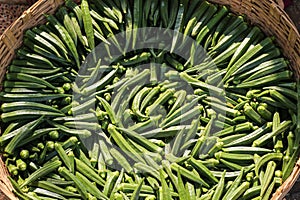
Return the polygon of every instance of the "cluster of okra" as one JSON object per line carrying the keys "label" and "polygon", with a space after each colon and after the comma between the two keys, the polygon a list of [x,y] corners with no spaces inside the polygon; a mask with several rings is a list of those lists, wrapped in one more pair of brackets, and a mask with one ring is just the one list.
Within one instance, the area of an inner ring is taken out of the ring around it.
{"label": "cluster of okra", "polygon": [[[1,106],[1,130],[0,145],[15,193],[21,199],[47,200],[60,199],[195,199],[199,200],[268,199],[291,173],[299,154],[299,112],[298,99],[299,91],[288,61],[282,54],[273,37],[266,37],[258,27],[250,25],[245,16],[236,16],[226,7],[199,0],[186,1],[172,0],[83,0],[78,4],[70,0],[66,0],[65,4],[59,8],[55,14],[45,14],[47,23],[24,31],[23,46],[16,51],[16,57],[8,67],[0,96]],[[163,48],[137,48],[141,42],[148,43],[155,41]],[[145,27],[155,27],[161,35],[157,38]],[[173,38],[170,43],[159,40],[164,36]],[[99,57],[95,48],[107,56]],[[195,45],[202,48],[200,56]],[[90,58],[93,64],[83,62]],[[114,57],[116,49],[120,56]]]}

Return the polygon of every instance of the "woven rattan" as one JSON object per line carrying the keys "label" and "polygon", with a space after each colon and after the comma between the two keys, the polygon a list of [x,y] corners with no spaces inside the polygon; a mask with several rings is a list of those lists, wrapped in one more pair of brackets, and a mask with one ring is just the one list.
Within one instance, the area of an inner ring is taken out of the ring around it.
{"label": "woven rattan", "polygon": [[[277,44],[282,48],[284,54],[290,61],[292,69],[295,73],[295,78],[300,78],[300,35],[291,20],[281,7],[276,2],[272,0],[208,0],[211,2],[228,6],[232,12],[239,14],[246,15],[250,23],[258,26],[268,35],[273,35]],[[48,13],[54,13],[59,6],[63,4],[64,0],[40,0],[21,15],[4,33],[0,38],[0,83],[2,82],[6,71],[6,67],[10,64],[15,54],[15,50],[19,48],[22,44],[23,32],[27,29],[46,22],[43,14]],[[284,183],[273,195],[272,199],[283,199],[284,197],[292,187],[300,174],[300,158],[295,166],[293,171],[289,178]],[[0,190],[11,199],[16,199],[12,192],[12,187],[7,177],[9,175],[3,163],[0,158]]]}
{"label": "woven rattan", "polygon": [[15,21],[23,12],[29,8],[29,5],[27,4],[14,4],[4,3],[0,3],[0,35],[5,31],[7,27]]}

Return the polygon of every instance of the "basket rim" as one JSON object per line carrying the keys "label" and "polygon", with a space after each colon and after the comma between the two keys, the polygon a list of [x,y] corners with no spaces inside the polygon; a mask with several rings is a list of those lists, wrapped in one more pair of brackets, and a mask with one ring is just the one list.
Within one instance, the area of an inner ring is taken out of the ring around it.
{"label": "basket rim", "polygon": [[[0,53],[6,52],[9,56],[5,57],[1,55],[0,62],[0,74],[1,76],[1,68],[5,73],[5,69],[11,61],[14,56],[14,52],[22,43],[18,40],[22,40],[22,32],[26,29],[30,28],[43,21],[41,9],[49,6],[49,13],[54,12],[58,7],[64,3],[64,0],[40,0],[36,2],[8,27],[0,37]],[[240,4],[248,2],[255,3],[264,2],[270,6],[270,15],[282,21],[286,22],[289,29],[288,40],[291,40],[292,49],[299,46],[299,51],[292,51],[293,55],[285,56],[291,60],[293,68],[296,72],[296,78],[300,79],[300,35],[294,23],[284,10],[273,0],[238,0],[242,3]],[[300,154],[299,159],[295,165],[292,173],[289,177],[273,195],[272,199],[283,199],[295,183],[300,173]],[[11,199],[17,199],[12,192],[13,188],[7,177],[9,175],[0,156],[0,175],[2,171],[1,169],[4,168],[4,174],[0,184],[0,189],[5,195]],[[240,14],[241,11],[245,15],[245,8],[244,9],[234,11],[235,9],[242,8],[234,4],[233,1],[217,0],[209,0],[207,1],[229,6],[231,11]],[[286,44],[279,42],[276,36],[276,41],[282,49]],[[38,22],[28,24],[32,19],[34,19]],[[251,21],[252,23],[261,27],[261,25],[256,22]],[[1,86],[2,78],[0,77],[0,92],[1,90]],[[250,16],[254,13],[248,13]],[[4,62],[3,59],[9,59]],[[1,135],[1,128],[0,133]]]}

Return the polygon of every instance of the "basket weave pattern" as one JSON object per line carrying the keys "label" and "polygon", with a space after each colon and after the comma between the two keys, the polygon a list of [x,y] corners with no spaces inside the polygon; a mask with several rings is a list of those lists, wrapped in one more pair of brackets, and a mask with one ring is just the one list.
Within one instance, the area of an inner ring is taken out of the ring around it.
{"label": "basket weave pattern", "polygon": [[14,21],[27,9],[28,9],[29,5],[25,4],[20,5],[16,5],[6,4],[8,3],[2,4],[1,2],[0,7],[0,35],[4,32],[7,27]]}
{"label": "basket weave pattern", "polygon": [[[229,6],[232,12],[239,14],[246,15],[249,22],[258,26],[268,35],[274,35],[277,43],[282,49],[285,56],[290,60],[293,71],[295,72],[296,78],[300,78],[300,36],[292,21],[279,5],[272,0],[208,0],[208,1],[219,4]],[[22,44],[23,34],[24,30],[46,22],[43,14],[48,13],[50,14],[55,12],[58,7],[64,3],[64,0],[40,0],[22,14],[22,16],[13,23],[3,34],[0,38],[0,89],[7,67],[14,57],[16,48],[17,50]],[[291,175],[285,182],[273,195],[272,199],[283,199],[284,197],[292,187],[300,173],[300,159],[299,159]],[[0,190],[11,199],[16,199],[12,192],[12,186],[7,178],[8,173],[0,157]]]}
{"label": "basket weave pattern", "polygon": [[14,57],[15,50],[19,48],[22,44],[23,35],[23,31],[32,27],[36,26],[45,22],[45,18],[44,18],[43,14],[50,13],[54,13],[59,6],[63,4],[64,0],[40,0],[22,14],[3,34],[0,38],[0,53],[1,57],[0,64],[0,80],[1,84],[5,73],[7,65],[11,62]]}
{"label": "basket weave pattern", "polygon": [[[15,50],[19,48],[22,44],[24,30],[28,29],[32,27],[36,26],[45,22],[44,14],[46,13],[51,14],[55,12],[58,7],[64,3],[64,0],[40,0],[27,10],[1,35],[0,40],[0,83],[2,83],[6,70],[6,68],[15,56]],[[10,199],[15,200],[13,199],[18,199],[12,192],[12,186],[8,178],[9,174],[0,156],[0,189],[2,193]],[[0,91],[2,87],[2,84],[0,84]],[[0,136],[1,134],[1,128],[0,130]]]}
{"label": "basket weave pattern", "polygon": [[293,70],[295,72],[296,78],[300,78],[300,37],[299,33],[290,18],[279,5],[271,0],[232,0],[228,1],[222,0],[209,0],[212,2],[220,4],[229,6],[232,11],[238,14],[246,15],[250,22],[258,26],[263,30],[265,34],[275,36],[277,44],[283,49],[284,56],[290,59]]}

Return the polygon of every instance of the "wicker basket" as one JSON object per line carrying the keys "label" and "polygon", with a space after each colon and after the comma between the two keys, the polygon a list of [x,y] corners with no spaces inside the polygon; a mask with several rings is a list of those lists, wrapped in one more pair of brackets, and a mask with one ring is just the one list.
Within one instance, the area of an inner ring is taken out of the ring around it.
{"label": "wicker basket", "polygon": [[[295,78],[300,78],[300,35],[289,17],[275,1],[271,0],[208,0],[211,2],[229,6],[232,12],[246,15],[251,23],[260,27],[266,34],[275,36],[277,44],[283,49],[283,53],[291,62],[292,69],[295,73]],[[40,0],[22,14],[22,16],[13,23],[3,34],[0,38],[0,82],[2,83],[7,67],[14,57],[15,50],[21,46],[24,30],[45,22],[44,13],[54,13],[58,7],[64,3],[64,0]],[[284,197],[292,187],[300,174],[300,158],[295,166],[293,171],[289,178],[284,183],[273,195],[272,199],[283,199]],[[7,177],[9,175],[5,167],[3,162],[0,157],[0,189],[9,199],[17,199],[12,192],[12,187]],[[0,90],[2,85],[0,85]]]}
{"label": "wicker basket", "polygon": [[0,0],[0,35],[4,32],[6,28],[16,20],[23,12],[29,8],[29,4],[25,1],[19,1],[17,5],[15,1],[15,4],[12,4],[11,1],[5,0],[6,1],[2,1]]}

